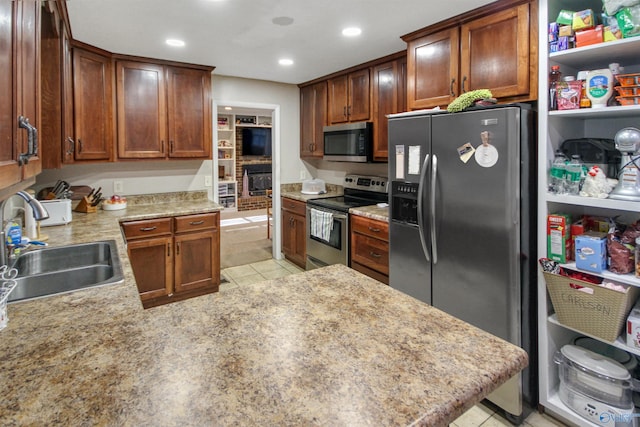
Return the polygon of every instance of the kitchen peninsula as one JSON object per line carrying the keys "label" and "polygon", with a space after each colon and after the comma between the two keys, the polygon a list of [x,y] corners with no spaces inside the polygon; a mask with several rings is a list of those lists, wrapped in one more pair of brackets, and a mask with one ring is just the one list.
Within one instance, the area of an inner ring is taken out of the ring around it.
{"label": "kitchen peninsula", "polygon": [[[0,333],[0,381],[3,385],[0,419],[3,425],[61,424],[66,425],[406,425],[445,426],[529,363],[525,351],[346,267],[336,265],[143,310],[117,224],[128,215],[124,210],[119,216],[107,211],[88,217],[93,223],[95,237],[105,230],[104,238],[117,238],[125,276],[123,283],[13,304],[8,306],[9,326]],[[69,226],[55,227],[73,237],[72,229],[83,222],[74,220]]]}

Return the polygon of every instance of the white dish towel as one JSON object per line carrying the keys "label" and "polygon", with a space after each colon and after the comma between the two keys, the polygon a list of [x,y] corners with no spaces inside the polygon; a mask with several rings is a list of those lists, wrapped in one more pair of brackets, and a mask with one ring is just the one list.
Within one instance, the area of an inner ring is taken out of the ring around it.
{"label": "white dish towel", "polygon": [[333,229],[333,214],[329,212],[322,211],[312,208],[310,211],[311,216],[310,221],[310,228],[311,236],[318,238],[325,241],[329,241],[332,229]]}

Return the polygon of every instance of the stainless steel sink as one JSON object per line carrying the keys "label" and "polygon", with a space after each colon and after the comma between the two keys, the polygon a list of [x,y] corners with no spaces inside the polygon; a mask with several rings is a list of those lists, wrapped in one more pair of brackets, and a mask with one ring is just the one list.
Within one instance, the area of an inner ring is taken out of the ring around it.
{"label": "stainless steel sink", "polygon": [[103,241],[41,249],[22,254],[15,261],[12,266],[18,270],[17,285],[8,298],[9,302],[18,301],[69,292],[90,287],[119,283],[123,281],[122,269],[118,255],[115,240]]}

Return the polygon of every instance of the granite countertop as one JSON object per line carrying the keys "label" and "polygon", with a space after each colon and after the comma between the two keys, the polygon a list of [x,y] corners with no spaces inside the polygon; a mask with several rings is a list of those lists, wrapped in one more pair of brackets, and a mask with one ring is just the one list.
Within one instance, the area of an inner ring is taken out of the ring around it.
{"label": "granite countertop", "polygon": [[108,287],[9,305],[9,325],[2,333],[0,381],[3,385],[0,416],[3,425],[34,425],[44,423],[68,425],[316,425],[410,425],[445,426],[527,365],[529,359],[523,350],[344,266],[335,265],[282,278],[231,289],[142,311],[136,293]]}
{"label": "granite countertop", "polygon": [[349,213],[355,215],[361,216],[385,222],[389,222],[389,207],[380,207],[377,205],[366,206],[353,208],[349,208]]}
{"label": "granite countertop", "polygon": [[344,190],[342,186],[331,184],[325,184],[326,190],[327,192],[323,194],[301,194],[302,187],[302,183],[292,183],[288,184],[282,184],[280,188],[280,196],[304,202],[314,199],[342,196],[344,194]]}
{"label": "granite countertop", "polygon": [[120,221],[215,211],[222,207],[207,200],[152,201],[138,206],[130,200],[127,210],[75,215],[70,225],[42,228],[55,245],[115,238],[125,275],[125,282],[8,305],[9,326],[0,332],[0,384],[4,384],[0,412],[1,425],[183,425],[275,425],[446,425],[528,364],[525,351],[344,266],[338,265],[223,291],[145,310],[141,304],[119,226]]}

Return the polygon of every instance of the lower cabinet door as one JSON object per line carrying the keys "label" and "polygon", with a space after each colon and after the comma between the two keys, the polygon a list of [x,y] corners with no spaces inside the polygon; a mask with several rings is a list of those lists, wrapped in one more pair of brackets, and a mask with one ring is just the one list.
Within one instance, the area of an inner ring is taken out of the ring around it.
{"label": "lower cabinet door", "polygon": [[127,242],[128,253],[140,295],[141,300],[146,300],[171,295],[173,287],[172,237],[168,236]]}
{"label": "lower cabinet door", "polygon": [[175,236],[175,292],[179,292],[208,287],[217,287],[219,283],[219,254],[217,249],[219,246],[219,235],[218,230],[211,230],[194,233],[188,233]]}

